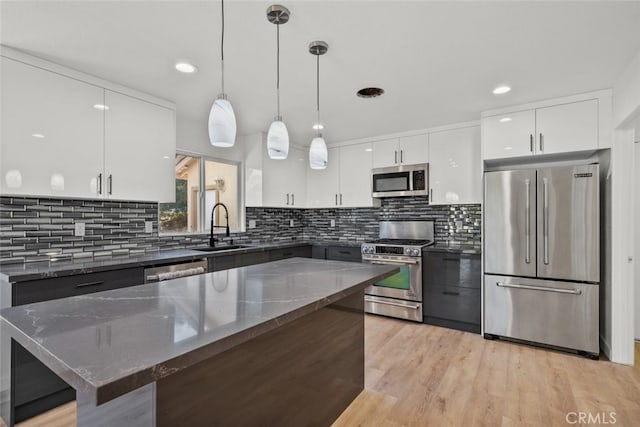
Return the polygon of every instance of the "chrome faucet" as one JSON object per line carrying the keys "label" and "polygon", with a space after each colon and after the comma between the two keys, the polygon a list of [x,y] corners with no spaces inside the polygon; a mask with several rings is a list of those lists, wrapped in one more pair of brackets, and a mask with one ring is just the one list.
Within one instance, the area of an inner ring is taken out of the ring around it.
{"label": "chrome faucet", "polygon": [[[214,238],[214,228],[226,228],[226,237],[230,236],[229,222],[228,211],[227,207],[222,203],[218,202],[213,206],[211,214],[211,222],[209,244],[210,247],[214,247],[215,243],[218,239]],[[222,206],[224,208],[225,212],[226,226],[214,225],[214,217],[215,211],[218,206]]]}

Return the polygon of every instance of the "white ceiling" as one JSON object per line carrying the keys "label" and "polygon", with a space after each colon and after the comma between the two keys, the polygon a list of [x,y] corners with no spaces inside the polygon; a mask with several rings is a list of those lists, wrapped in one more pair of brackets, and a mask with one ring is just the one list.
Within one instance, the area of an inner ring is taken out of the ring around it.
{"label": "white ceiling", "polygon": [[[321,106],[326,140],[332,142],[478,119],[482,110],[611,87],[616,78],[640,48],[640,2],[518,2],[282,1],[291,11],[291,20],[281,28],[281,86],[282,114],[293,141],[308,145],[314,133],[311,127],[315,120],[315,58],[307,51],[308,42],[319,39],[329,42],[329,52],[321,58]],[[180,114],[206,123],[210,104],[220,90],[219,59],[220,33],[220,1],[195,1],[170,1],[2,2],[1,43],[50,60],[175,102]],[[266,20],[265,11],[272,1],[225,1],[226,27],[225,48],[226,90],[236,112],[239,135],[267,130],[275,112],[275,26]],[[366,100],[354,96],[357,89],[374,85],[386,89],[383,97]],[[181,75],[172,68],[177,59],[190,61],[200,69],[196,75]],[[491,94],[493,86],[507,83],[514,91],[499,98]]]}

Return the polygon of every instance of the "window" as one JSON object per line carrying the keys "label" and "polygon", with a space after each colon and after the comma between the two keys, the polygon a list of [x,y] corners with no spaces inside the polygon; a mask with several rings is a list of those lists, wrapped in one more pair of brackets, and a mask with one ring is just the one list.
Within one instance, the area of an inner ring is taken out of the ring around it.
{"label": "window", "polygon": [[[212,208],[218,202],[223,203],[229,211],[229,225],[231,230],[239,232],[240,216],[239,168],[237,164],[225,161],[206,159],[202,157],[183,154],[177,154],[175,160],[176,186],[176,202],[159,204],[159,229],[162,234],[196,233],[209,232]],[[219,207],[215,212],[214,219],[214,225],[226,225],[224,208]],[[224,232],[223,228],[214,230],[216,232]]]}

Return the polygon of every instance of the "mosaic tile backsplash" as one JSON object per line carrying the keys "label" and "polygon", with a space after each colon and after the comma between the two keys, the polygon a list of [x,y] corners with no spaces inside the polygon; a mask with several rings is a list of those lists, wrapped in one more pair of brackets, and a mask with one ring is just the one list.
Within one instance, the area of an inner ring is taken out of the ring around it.
{"label": "mosaic tile backsplash", "polygon": [[[158,235],[158,212],[156,203],[7,197],[0,197],[0,264],[87,258],[120,255],[137,255],[156,251],[206,245],[208,241],[208,234],[170,236]],[[321,209],[246,208],[246,221],[256,220],[256,227],[243,233],[232,233],[230,238],[239,243],[250,243],[301,240],[360,243],[378,237],[378,222],[382,220],[434,220],[436,241],[453,240],[465,242],[479,242],[481,226],[480,205],[456,205],[430,206],[427,198],[383,198],[380,208]],[[85,222],[85,236],[74,237],[74,222]],[[145,234],[145,221],[152,221],[154,231]],[[335,220],[335,226],[331,227],[331,220]]]}

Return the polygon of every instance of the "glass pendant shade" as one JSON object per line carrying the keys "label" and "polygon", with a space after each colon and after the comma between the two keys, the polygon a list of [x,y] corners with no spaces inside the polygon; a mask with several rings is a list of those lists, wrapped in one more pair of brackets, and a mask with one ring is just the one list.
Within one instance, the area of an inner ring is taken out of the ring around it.
{"label": "glass pendant shade", "polygon": [[231,147],[234,145],[236,136],[236,121],[234,112],[231,104],[227,99],[219,98],[213,102],[209,116],[208,127],[210,142],[214,147]]}
{"label": "glass pendant shade", "polygon": [[311,169],[326,169],[328,161],[328,153],[326,144],[322,136],[317,136],[312,140],[309,152],[309,163]]}
{"label": "glass pendant shade", "polygon": [[289,149],[289,138],[287,128],[283,121],[276,119],[271,123],[267,137],[267,146],[270,159],[282,160],[287,158]]}

